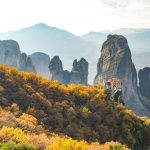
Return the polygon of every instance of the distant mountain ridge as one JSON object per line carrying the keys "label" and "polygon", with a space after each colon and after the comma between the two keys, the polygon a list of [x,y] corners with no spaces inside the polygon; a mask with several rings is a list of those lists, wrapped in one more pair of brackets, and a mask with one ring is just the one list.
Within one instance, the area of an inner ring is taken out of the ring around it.
{"label": "distant mountain ridge", "polygon": [[[84,57],[87,61],[91,63],[98,59],[98,55],[99,47],[98,45],[92,42],[86,41],[79,36],[77,36],[65,30],[62,30],[54,27],[50,27],[43,23],[38,24],[34,25],[33,26],[21,29],[17,31],[13,31],[6,33],[4,33],[0,34],[0,39],[13,39],[17,41],[19,43],[22,50],[24,52],[31,54],[38,51],[38,52],[42,52],[47,54],[51,57],[55,56],[59,56],[61,60],[63,60],[64,69],[71,70],[72,62],[72,60],[77,59]],[[94,66],[90,64],[90,70],[94,70],[95,73],[96,69],[92,67]],[[94,75],[94,73],[92,77],[90,75],[91,83],[92,83]]]}
{"label": "distant mountain ridge", "polygon": [[[150,29],[119,29],[112,32],[105,30],[106,31],[96,32],[90,32],[84,35],[80,36],[75,35],[65,30],[60,29],[55,27],[51,27],[47,25],[44,23],[40,23],[34,25],[30,27],[24,28],[17,31],[13,31],[5,33],[0,33],[0,39],[3,40],[12,39],[17,41],[20,45],[22,51],[26,53],[31,54],[38,51],[44,53],[48,54],[51,57],[55,56],[59,56],[61,60],[62,60],[64,65],[64,69],[71,70],[72,62],[72,60],[77,59],[81,59],[79,58],[84,57],[89,63],[89,82],[92,83],[94,78],[94,76],[96,73],[96,63],[100,55],[99,54],[99,50],[103,42],[105,41],[108,34],[122,34],[128,39],[132,54],[133,54],[133,58],[133,60],[136,60],[135,64],[136,68],[147,67],[143,64],[139,66],[140,61],[139,57],[138,57],[134,59],[135,55],[134,54],[140,53],[144,54],[142,53],[150,52],[150,45],[149,47],[150,39]],[[148,64],[148,58],[146,61]]]}
{"label": "distant mountain ridge", "polygon": [[46,53],[51,56],[59,55],[61,59],[68,57],[68,62],[74,58],[75,60],[78,56],[79,58],[83,56],[85,56],[84,55],[88,57],[89,52],[93,51],[93,48],[96,52],[96,48],[95,44],[93,44],[84,40],[80,37],[68,32],[69,31],[59,29],[54,27],[47,26],[46,24],[42,23],[38,24],[37,24],[30,27],[21,29],[21,30],[9,32],[5,34],[5,33],[0,34],[0,39],[13,39],[19,42],[20,44],[21,49],[29,54],[30,54],[37,51]]}
{"label": "distant mountain ridge", "polygon": [[129,42],[130,48],[131,46],[132,53],[138,53],[145,52],[149,52],[150,50],[149,44],[150,40],[150,28],[141,29],[131,28],[120,28],[120,29],[112,31],[113,32],[109,31],[104,31],[96,32],[92,31],[87,33],[83,35],[82,36],[83,39],[86,40],[101,44],[103,43],[103,42],[106,38],[108,34],[117,34],[125,36],[128,40]]}

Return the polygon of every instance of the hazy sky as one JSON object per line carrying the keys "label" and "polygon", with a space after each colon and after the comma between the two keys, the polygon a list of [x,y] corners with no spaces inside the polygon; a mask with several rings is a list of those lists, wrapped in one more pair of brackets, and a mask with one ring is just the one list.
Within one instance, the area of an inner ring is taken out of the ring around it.
{"label": "hazy sky", "polygon": [[29,26],[40,22],[44,22],[51,26],[55,26],[59,28],[64,29],[76,34],[82,34],[86,32],[91,31],[112,30],[125,27],[136,28],[150,28],[150,0],[0,0],[0,32],[6,32],[6,31],[19,29],[23,27]]}

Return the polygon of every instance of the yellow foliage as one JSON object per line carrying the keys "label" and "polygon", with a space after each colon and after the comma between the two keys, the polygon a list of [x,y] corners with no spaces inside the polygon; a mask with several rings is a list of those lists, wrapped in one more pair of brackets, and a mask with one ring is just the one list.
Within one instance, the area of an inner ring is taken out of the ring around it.
{"label": "yellow foliage", "polygon": [[23,113],[20,117],[16,119],[17,121],[22,127],[30,129],[35,129],[37,125],[37,119],[31,115],[30,115]]}
{"label": "yellow foliage", "polygon": [[88,145],[89,144],[84,141],[80,141],[74,140],[70,138],[58,138],[56,141],[51,144],[47,146],[46,150],[87,150]]}
{"label": "yellow foliage", "polygon": [[[101,85],[95,86],[88,86],[71,84],[69,85],[63,85],[56,81],[50,81],[36,74],[32,73],[26,73],[20,72],[13,68],[10,68],[4,65],[0,65],[0,87],[0,94],[0,104],[2,108],[7,107],[10,112],[15,114],[16,112],[15,119],[11,119],[12,114],[7,113],[6,115],[0,114],[2,116],[0,119],[0,125],[10,126],[15,128],[18,127],[22,128],[25,133],[32,136],[31,141],[36,143],[34,145],[41,145],[37,143],[42,142],[45,148],[48,140],[46,136],[40,135],[38,138],[38,135],[31,135],[33,134],[42,133],[46,133],[50,131],[63,134],[67,134],[76,139],[81,139],[89,141],[97,141],[106,142],[112,140],[112,139],[121,141],[130,147],[133,147],[133,145],[142,147],[144,150],[150,143],[149,137],[150,133],[150,123],[149,119],[143,118],[138,117],[131,111],[121,105],[114,106],[113,102],[109,101],[105,101],[105,93],[103,88]],[[60,143],[63,145],[64,149],[70,148],[72,145],[78,147],[82,150],[83,148],[90,145],[83,141],[78,141],[67,138],[60,138],[60,136],[57,140],[56,137],[53,143],[50,138],[50,141],[53,144],[48,144],[47,148],[60,148]],[[11,133],[16,133],[8,137],[2,132],[6,127],[1,131],[0,129],[1,136],[12,140],[18,132],[11,128]],[[18,116],[23,112],[33,114],[31,115],[24,114],[16,119],[16,116]],[[94,144],[94,150],[103,145]],[[37,123],[37,119],[43,125],[40,128],[37,124]],[[43,141],[37,141],[42,137]],[[43,126],[48,130],[44,131]],[[103,147],[108,147],[107,143],[105,146]],[[36,117],[36,119],[32,116]]]}
{"label": "yellow foliage", "polygon": [[[37,119],[31,115],[30,115],[23,113],[19,118],[15,118],[15,116],[7,110],[7,111],[0,109],[0,116],[1,114],[0,121],[3,122],[7,122],[10,117],[14,118],[12,122],[12,124],[16,124],[15,120],[22,126],[20,127],[24,129],[24,126],[29,128],[26,128],[27,132],[25,134],[20,128],[16,128],[8,127],[4,126],[0,131],[0,143],[8,144],[8,145],[12,143],[10,142],[15,142],[15,144],[22,144],[27,146],[31,146],[35,149],[40,150],[114,150],[112,149],[121,150],[127,150],[129,149],[125,146],[117,142],[109,142],[104,144],[94,143],[90,144],[84,141],[78,141],[68,137],[61,137],[57,135],[49,133],[49,136],[45,134],[46,132],[44,129],[41,134],[36,134],[35,130],[32,130],[33,132],[30,131],[31,127],[34,128],[38,128]],[[84,107],[83,106],[83,111],[84,113],[88,113],[88,108]]]}
{"label": "yellow foliage", "polygon": [[87,107],[83,107],[82,110],[83,113],[88,114],[89,113],[89,109]]}
{"label": "yellow foliage", "polygon": [[148,127],[150,124],[150,119],[147,117],[139,117],[143,122],[144,120],[144,122]]}
{"label": "yellow foliage", "polygon": [[25,135],[25,134],[21,129],[17,128],[8,127],[4,126],[0,131],[0,141],[2,142],[6,142],[13,141],[13,142],[25,144],[29,142],[29,139],[27,135]]}

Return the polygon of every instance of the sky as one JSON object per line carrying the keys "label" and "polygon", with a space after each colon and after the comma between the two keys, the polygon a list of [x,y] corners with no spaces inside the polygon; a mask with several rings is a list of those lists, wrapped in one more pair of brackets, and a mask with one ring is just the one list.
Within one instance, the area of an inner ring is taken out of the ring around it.
{"label": "sky", "polygon": [[5,32],[19,29],[25,27],[33,25],[37,23],[45,23],[50,26],[54,26],[59,28],[64,29],[75,34],[80,35],[90,31],[115,30],[121,28],[150,28],[150,0],[0,0],[0,32]]}

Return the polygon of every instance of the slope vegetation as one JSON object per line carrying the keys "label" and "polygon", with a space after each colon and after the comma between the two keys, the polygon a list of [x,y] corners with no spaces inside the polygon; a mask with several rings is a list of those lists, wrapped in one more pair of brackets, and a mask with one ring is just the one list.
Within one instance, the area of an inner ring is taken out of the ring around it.
{"label": "slope vegetation", "polygon": [[[40,76],[33,73],[28,73],[20,72],[13,68],[10,68],[4,65],[0,65],[0,104],[3,109],[10,109],[14,103],[19,107],[20,113],[25,113],[32,116],[36,118],[38,124],[40,124],[44,130],[42,132],[50,134],[50,132],[60,135],[66,135],[76,140],[83,140],[89,142],[100,142],[101,144],[112,141],[117,141],[128,146],[128,147],[136,150],[147,149],[150,145],[150,120],[145,117],[143,118],[137,116],[131,111],[121,105],[121,104],[115,106],[114,102],[107,102],[104,100],[105,94],[102,86],[95,86],[97,87],[89,86],[77,85],[71,84],[67,86],[59,84],[58,82],[45,79]],[[16,113],[18,109],[14,109],[14,113]],[[20,129],[24,132],[26,132],[25,129]],[[60,145],[63,145],[60,138]],[[2,132],[6,128],[1,128]],[[6,141],[10,138],[6,137]],[[19,115],[15,116],[19,118]],[[30,131],[32,134],[33,130]],[[63,138],[62,141],[66,139]],[[18,122],[21,123],[21,120]]]}

